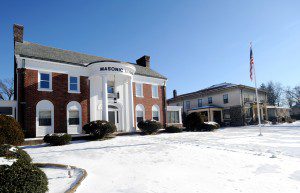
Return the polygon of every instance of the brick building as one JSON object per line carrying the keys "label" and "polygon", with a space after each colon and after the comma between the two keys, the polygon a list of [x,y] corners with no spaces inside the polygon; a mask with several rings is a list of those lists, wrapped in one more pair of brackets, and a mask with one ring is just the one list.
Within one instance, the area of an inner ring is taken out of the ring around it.
{"label": "brick building", "polygon": [[131,132],[136,130],[138,121],[149,119],[158,121],[165,125],[166,123],[166,84],[167,78],[151,69],[149,56],[144,56],[137,60],[136,63],[131,63],[59,49],[45,46],[29,42],[23,41],[23,26],[18,25],[14,25],[14,56],[15,60],[14,67],[15,71],[14,76],[17,106],[16,118],[21,124],[25,132],[27,137],[32,137],[43,136],[49,133],[60,132],[74,134],[78,134],[82,133],[82,126],[90,121],[97,120],[106,120],[112,122],[117,126],[117,130],[121,132]]}

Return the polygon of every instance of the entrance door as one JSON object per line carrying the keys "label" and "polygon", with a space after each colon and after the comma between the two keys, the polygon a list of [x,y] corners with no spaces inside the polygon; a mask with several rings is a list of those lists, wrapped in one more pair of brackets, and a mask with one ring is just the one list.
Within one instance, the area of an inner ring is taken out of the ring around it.
{"label": "entrance door", "polygon": [[109,111],[108,114],[108,118],[109,122],[114,123],[112,124],[116,124],[116,111]]}
{"label": "entrance door", "polygon": [[213,116],[214,122],[216,122],[220,124],[221,124],[221,111],[213,111]]}

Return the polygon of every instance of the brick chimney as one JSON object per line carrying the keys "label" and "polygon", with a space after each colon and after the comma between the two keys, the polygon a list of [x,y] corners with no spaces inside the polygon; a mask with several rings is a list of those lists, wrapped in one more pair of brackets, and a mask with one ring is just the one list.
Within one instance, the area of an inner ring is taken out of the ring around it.
{"label": "brick chimney", "polygon": [[23,37],[24,27],[22,25],[14,24],[13,28],[14,38],[14,42],[19,42],[23,43]]}
{"label": "brick chimney", "polygon": [[150,56],[145,55],[143,56],[137,60],[136,61],[137,64],[141,66],[150,68]]}
{"label": "brick chimney", "polygon": [[173,98],[176,98],[177,96],[177,90],[173,90]]}

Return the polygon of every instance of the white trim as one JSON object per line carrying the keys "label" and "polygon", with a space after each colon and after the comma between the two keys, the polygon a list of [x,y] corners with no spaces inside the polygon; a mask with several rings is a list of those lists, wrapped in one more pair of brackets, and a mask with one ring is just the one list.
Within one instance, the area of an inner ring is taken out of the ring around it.
{"label": "white trim", "polygon": [[[82,93],[80,91],[80,76],[75,76],[68,74],[68,93],[73,93],[78,94]],[[77,79],[77,90],[76,91],[70,90],[70,78],[72,77],[76,77]]]}
{"label": "white trim", "polygon": [[[52,72],[44,71],[38,71],[38,91],[45,91],[50,92],[54,91],[52,89]],[[48,90],[47,88],[42,88],[40,87],[41,79],[41,74],[49,74],[49,86]]]}
{"label": "white trim", "polygon": [[[82,132],[82,108],[79,102],[75,101],[72,101],[67,104],[67,110],[66,108],[67,114],[67,133],[70,134],[81,134]],[[79,125],[69,125],[69,111],[71,110],[75,110],[79,111]],[[77,132],[72,132],[75,130],[77,130]]]}
{"label": "white trim", "polygon": [[167,80],[163,79],[155,78],[156,77],[151,77],[139,75],[134,75],[133,78],[133,82],[137,83],[150,84],[156,84],[162,86],[166,86],[166,84]]}
{"label": "white trim", "polygon": [[137,119],[137,111],[140,110],[138,111],[143,111],[143,122],[145,119],[145,109],[143,105],[141,104],[137,104],[135,108],[135,116],[136,128],[138,124]]}
{"label": "white trim", "polygon": [[[159,106],[155,104],[155,105],[152,106],[152,121],[153,119],[153,111],[156,110],[158,111],[158,121],[160,121],[160,110]],[[157,109],[154,109],[155,108]]]}
{"label": "white trim", "polygon": [[[153,84],[151,86],[152,98],[157,99],[159,99],[159,85]],[[156,86],[157,93],[157,97],[152,94],[154,94],[153,90],[153,86]]]}
{"label": "white trim", "polygon": [[[143,89],[143,85],[144,87],[143,83],[135,83],[135,96],[141,98],[142,98],[144,97],[143,92],[144,94]],[[141,95],[137,95],[137,85],[141,85]]]}
{"label": "white trim", "polygon": [[[47,100],[42,100],[38,102],[36,106],[36,137],[41,136],[45,136],[43,135],[54,133],[54,106],[52,102]],[[39,112],[42,111],[51,111],[51,126],[39,126]]]}

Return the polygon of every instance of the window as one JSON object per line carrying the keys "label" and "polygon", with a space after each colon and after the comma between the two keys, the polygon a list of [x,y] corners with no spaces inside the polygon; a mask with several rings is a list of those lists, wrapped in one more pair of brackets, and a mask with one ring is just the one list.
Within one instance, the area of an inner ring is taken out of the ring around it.
{"label": "window", "polygon": [[223,96],[223,100],[224,104],[228,103],[229,102],[228,99],[228,94],[224,94]]}
{"label": "window", "polygon": [[69,91],[72,92],[79,92],[79,77],[70,76],[69,79]]}
{"label": "window", "polygon": [[186,109],[190,109],[190,101],[186,101]]}
{"label": "window", "polygon": [[208,97],[208,104],[212,104],[212,97]]}
{"label": "window", "polygon": [[113,92],[114,94],[114,86],[108,86],[107,88],[107,92],[112,94]]}
{"label": "window", "polygon": [[179,111],[168,111],[167,113],[168,123],[179,123]]}
{"label": "window", "polygon": [[39,88],[43,90],[51,90],[52,85],[51,84],[51,73],[40,73],[39,80],[40,78],[40,81]]}
{"label": "window", "polygon": [[152,85],[152,98],[158,98],[158,85]]}
{"label": "window", "polygon": [[70,110],[69,113],[69,125],[79,125],[79,111],[77,110]]}
{"label": "window", "polygon": [[202,107],[202,99],[198,99],[198,107]]}
{"label": "window", "polygon": [[156,121],[159,121],[159,107],[157,105],[153,105],[152,108],[152,119]]}
{"label": "window", "polygon": [[143,105],[140,104],[136,106],[136,122],[137,124],[142,121],[144,120],[144,109]]}
{"label": "window", "polygon": [[51,126],[51,112],[50,110],[47,110],[43,111],[39,111],[39,126]]}
{"label": "window", "polygon": [[12,116],[13,114],[13,108],[11,107],[0,107],[0,114],[7,115],[8,115]]}
{"label": "window", "polygon": [[136,88],[136,96],[139,97],[143,97],[143,84],[139,83],[137,83],[135,84]]}

